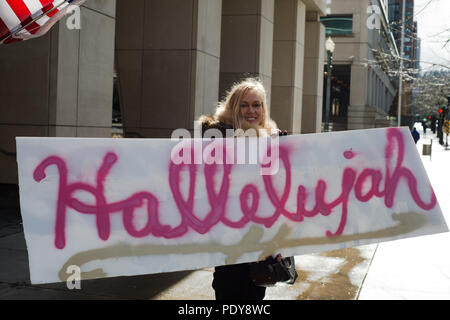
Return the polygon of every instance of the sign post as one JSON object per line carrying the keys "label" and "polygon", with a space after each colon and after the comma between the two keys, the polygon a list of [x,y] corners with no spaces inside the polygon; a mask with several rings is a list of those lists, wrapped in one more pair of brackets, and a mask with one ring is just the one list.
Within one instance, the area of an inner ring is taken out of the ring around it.
{"label": "sign post", "polygon": [[449,145],[448,142],[448,137],[450,129],[450,125],[449,120],[445,120],[445,129],[446,137],[445,150],[448,150]]}

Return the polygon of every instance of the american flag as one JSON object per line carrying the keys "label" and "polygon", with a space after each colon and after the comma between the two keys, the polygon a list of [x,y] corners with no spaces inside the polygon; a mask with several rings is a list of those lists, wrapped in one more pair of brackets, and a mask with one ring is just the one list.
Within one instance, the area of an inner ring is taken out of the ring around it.
{"label": "american flag", "polygon": [[5,44],[24,40],[41,36],[47,32],[53,25],[65,15],[72,6],[78,6],[87,0],[0,0],[0,44],[5,43]]}

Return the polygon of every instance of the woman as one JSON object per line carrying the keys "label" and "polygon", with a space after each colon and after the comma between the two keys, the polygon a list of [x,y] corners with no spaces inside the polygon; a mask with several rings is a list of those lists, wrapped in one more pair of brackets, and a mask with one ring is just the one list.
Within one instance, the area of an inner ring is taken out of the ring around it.
{"label": "woman", "polygon": [[214,116],[201,116],[198,121],[201,123],[203,133],[209,129],[219,129],[225,138],[227,129],[232,129],[234,130],[241,129],[243,130],[234,131],[235,135],[240,135],[240,133],[252,133],[268,135],[278,132],[276,123],[268,117],[267,111],[266,94],[265,89],[261,82],[255,78],[248,78],[234,85],[228,93],[224,100],[220,102]]}
{"label": "woman", "polygon": [[[270,119],[267,113],[266,94],[264,87],[258,79],[252,78],[248,78],[234,85],[228,93],[226,97],[219,105],[214,116],[201,116],[197,122],[200,122],[203,135],[207,129],[218,129],[225,138],[231,131],[236,136],[252,134],[263,135],[279,134],[279,131],[274,121]],[[245,263],[232,265],[216,267],[212,286],[214,288],[217,300],[241,299],[252,300],[262,300],[265,295],[265,287],[255,285],[250,272],[257,263]],[[277,255],[277,261],[281,262],[281,255]]]}

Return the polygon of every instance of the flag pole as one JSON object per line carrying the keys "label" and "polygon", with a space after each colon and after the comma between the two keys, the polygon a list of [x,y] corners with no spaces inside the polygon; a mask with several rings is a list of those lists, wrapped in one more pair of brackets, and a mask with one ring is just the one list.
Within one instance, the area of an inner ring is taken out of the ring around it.
{"label": "flag pole", "polygon": [[403,80],[403,67],[404,45],[405,23],[405,0],[402,0],[402,20],[401,35],[401,39],[400,60],[399,79],[399,83],[398,104],[398,127],[402,126],[401,125],[401,120],[402,102]]}

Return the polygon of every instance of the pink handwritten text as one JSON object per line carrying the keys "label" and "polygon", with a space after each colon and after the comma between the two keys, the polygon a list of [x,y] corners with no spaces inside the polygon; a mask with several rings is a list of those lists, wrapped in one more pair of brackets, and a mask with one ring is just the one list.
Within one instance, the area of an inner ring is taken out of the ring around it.
{"label": "pink handwritten text", "polygon": [[[437,201],[432,188],[429,202],[424,202],[418,192],[417,179],[411,170],[403,166],[405,149],[402,133],[394,128],[387,130],[387,143],[385,149],[385,167],[384,174],[380,169],[366,168],[359,173],[351,167],[344,168],[341,179],[341,194],[331,202],[326,201],[327,182],[322,179],[318,180],[313,193],[300,184],[297,188],[297,203],[295,213],[285,209],[292,187],[292,173],[289,148],[279,147],[279,160],[283,165],[285,171],[284,186],[281,191],[276,189],[271,175],[262,175],[264,190],[274,209],[273,213],[267,217],[258,217],[258,212],[261,195],[256,185],[247,183],[242,189],[239,198],[242,217],[237,221],[230,220],[227,216],[227,204],[231,182],[232,164],[204,164],[203,171],[206,187],[206,193],[210,209],[204,218],[200,219],[194,211],[195,188],[199,164],[169,164],[169,175],[168,180],[171,192],[182,221],[175,227],[162,224],[159,219],[159,200],[154,194],[144,191],[138,191],[126,199],[109,203],[105,197],[104,183],[113,166],[119,159],[115,152],[108,152],[104,157],[96,176],[96,185],[79,182],[68,183],[68,170],[65,160],[58,156],[51,156],[42,161],[36,168],[33,175],[35,181],[39,182],[46,178],[45,170],[50,166],[56,166],[59,174],[59,182],[57,199],[54,243],[56,248],[63,249],[66,245],[66,209],[70,208],[82,214],[95,215],[98,237],[104,241],[108,240],[111,232],[110,215],[116,213],[122,213],[123,226],[130,236],[140,238],[152,235],[169,239],[182,237],[191,229],[200,234],[205,234],[220,222],[231,228],[242,228],[251,222],[270,228],[282,216],[292,221],[301,223],[305,218],[312,218],[318,215],[329,216],[337,206],[341,206],[339,224],[336,231],[326,230],[326,237],[342,235],[347,223],[349,198],[353,189],[356,200],[366,202],[374,197],[383,198],[385,206],[389,208],[393,207],[397,187],[401,179],[406,181],[411,198],[422,210],[429,210],[435,207]],[[141,207],[146,203],[147,219],[145,226],[138,230],[133,222],[136,209]],[[74,192],[83,191],[93,195],[95,204],[86,204],[74,197]],[[182,184],[181,173],[186,166],[189,176],[187,197],[183,196],[181,189]],[[357,155],[350,149],[343,154],[348,161]],[[306,208],[308,197],[313,197],[314,205],[311,210]],[[219,165],[224,170],[218,178]],[[366,186],[370,180],[370,189]]]}

